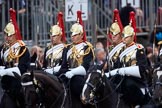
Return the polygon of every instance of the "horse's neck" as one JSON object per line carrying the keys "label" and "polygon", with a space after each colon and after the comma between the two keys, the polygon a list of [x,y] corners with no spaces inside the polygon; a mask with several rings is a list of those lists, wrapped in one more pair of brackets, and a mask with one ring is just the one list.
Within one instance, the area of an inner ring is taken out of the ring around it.
{"label": "horse's neck", "polygon": [[113,88],[110,82],[106,77],[105,80],[105,84],[104,91],[108,92],[109,93],[113,92]]}
{"label": "horse's neck", "polygon": [[104,86],[103,99],[102,97],[103,101],[99,103],[99,108],[108,108],[106,107],[112,108],[116,108],[118,98],[117,93],[116,93],[114,88],[112,86],[110,82],[106,77],[105,80],[105,86]]}
{"label": "horse's neck", "polygon": [[54,79],[48,76],[49,75],[44,75],[37,73],[36,76],[39,81],[43,83],[42,84],[45,94],[45,98],[46,98],[48,99],[43,101],[47,102],[52,103],[58,99],[60,98],[61,100],[63,95],[64,95],[64,91],[63,86],[55,77]]}

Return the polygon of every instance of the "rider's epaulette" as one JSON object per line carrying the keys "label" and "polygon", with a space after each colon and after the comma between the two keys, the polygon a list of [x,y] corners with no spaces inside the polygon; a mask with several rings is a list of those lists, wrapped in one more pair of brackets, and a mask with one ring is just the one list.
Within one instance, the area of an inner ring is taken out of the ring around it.
{"label": "rider's epaulette", "polygon": [[90,47],[93,48],[93,45],[91,43],[86,41],[85,43]]}
{"label": "rider's epaulette", "polygon": [[145,47],[141,44],[136,44],[138,49],[143,49]]}
{"label": "rider's epaulette", "polygon": [[109,48],[110,52],[114,47],[113,45],[110,45]]}
{"label": "rider's epaulette", "polygon": [[49,50],[52,46],[51,43],[47,43],[47,47]]}
{"label": "rider's epaulette", "polygon": [[21,46],[25,46],[25,44],[22,40],[18,40],[18,42],[20,45]]}
{"label": "rider's epaulette", "polygon": [[66,48],[72,44],[64,44],[65,49]]}

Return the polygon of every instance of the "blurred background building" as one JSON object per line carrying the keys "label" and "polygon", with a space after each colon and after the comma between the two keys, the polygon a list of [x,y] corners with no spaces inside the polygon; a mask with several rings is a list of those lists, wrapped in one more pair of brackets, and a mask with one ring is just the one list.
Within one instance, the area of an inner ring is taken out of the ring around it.
{"label": "blurred background building", "polygon": [[[93,43],[100,41],[105,45],[106,45],[107,35],[107,29],[110,25],[112,22],[113,10],[116,8],[120,10],[125,6],[129,4],[124,1],[131,1],[130,5],[134,8],[136,12],[137,24],[137,41],[145,46],[151,45],[150,44],[150,36],[151,36],[154,29],[155,21],[158,28],[162,28],[162,0],[88,0],[88,20],[84,22],[84,28],[85,28],[88,40]],[[9,21],[9,8],[14,8],[17,12],[17,19],[23,38],[28,46],[30,47],[34,45],[38,45],[44,47],[45,47],[50,40],[49,39],[49,34],[50,26],[57,23],[57,13],[61,10],[64,14],[64,18],[65,16],[65,0],[0,0],[0,40],[1,44],[3,41],[3,30],[5,26]],[[75,22],[65,22],[65,26],[66,34],[68,42],[67,43],[71,40],[69,40],[70,34],[70,29],[71,25]]]}

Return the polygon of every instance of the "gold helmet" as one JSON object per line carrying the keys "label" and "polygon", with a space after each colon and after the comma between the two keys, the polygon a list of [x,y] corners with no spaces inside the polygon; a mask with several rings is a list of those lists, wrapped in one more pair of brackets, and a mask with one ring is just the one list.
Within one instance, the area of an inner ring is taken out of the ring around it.
{"label": "gold helmet", "polygon": [[115,22],[111,25],[110,30],[110,31],[114,36],[120,33],[121,31],[119,26],[117,22]]}
{"label": "gold helmet", "polygon": [[126,25],[128,26],[124,27],[123,32],[122,31],[123,35],[124,38],[131,36],[134,36],[135,33],[133,27],[130,26],[132,25]]}
{"label": "gold helmet", "polygon": [[130,12],[130,21],[129,25],[125,26],[122,33],[123,33],[123,38],[129,37],[130,36],[134,36],[134,41],[136,41],[136,25],[135,14],[132,10],[132,12]]}
{"label": "gold helmet", "polygon": [[16,38],[17,40],[21,40],[22,38],[21,33],[20,35],[20,31],[17,24],[16,17],[16,11],[14,9],[10,8],[9,13],[10,11],[10,21],[6,26],[4,29],[4,31],[7,35],[8,36],[12,36],[10,35],[16,34]]}
{"label": "gold helmet", "polygon": [[14,26],[11,22],[9,23],[8,23],[4,29],[4,32],[8,35],[6,36],[10,36],[16,33],[15,30]]}
{"label": "gold helmet", "polygon": [[65,42],[66,40],[64,26],[63,17],[63,13],[61,12],[59,12],[57,17],[58,23],[57,21],[57,25],[53,25],[50,30],[51,37],[52,36],[57,35],[61,35],[62,37],[62,41]]}
{"label": "gold helmet", "polygon": [[83,26],[78,23],[74,23],[76,24],[73,24],[70,30],[72,32],[72,36],[76,35],[77,34],[83,34]]}
{"label": "gold helmet", "polygon": [[86,33],[85,33],[83,24],[82,17],[81,18],[82,12],[81,11],[77,11],[77,23],[73,24],[70,30],[72,32],[72,36],[76,35],[77,34],[83,34],[83,41],[86,41]]}
{"label": "gold helmet", "polygon": [[123,28],[120,18],[118,9],[115,9],[114,12],[113,24],[110,26],[110,31],[113,35],[117,35],[117,34],[121,33],[121,32]]}
{"label": "gold helmet", "polygon": [[50,31],[50,35],[53,36],[58,35],[62,35],[62,31],[60,27],[57,25],[55,25],[51,27]]}

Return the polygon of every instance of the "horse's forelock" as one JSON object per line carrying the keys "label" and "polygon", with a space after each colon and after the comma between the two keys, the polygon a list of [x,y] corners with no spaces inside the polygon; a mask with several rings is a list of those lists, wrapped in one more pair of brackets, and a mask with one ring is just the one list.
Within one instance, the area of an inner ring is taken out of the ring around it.
{"label": "horse's forelock", "polygon": [[97,72],[92,72],[91,77],[94,78],[96,77],[101,78],[102,76],[100,72],[96,71]]}
{"label": "horse's forelock", "polygon": [[101,77],[101,73],[96,72],[93,72],[89,73],[87,78],[86,81],[85,86],[84,84],[82,95],[84,95],[84,93],[86,90],[88,86],[86,85],[89,83],[94,82],[92,81],[96,78],[94,77]]}

